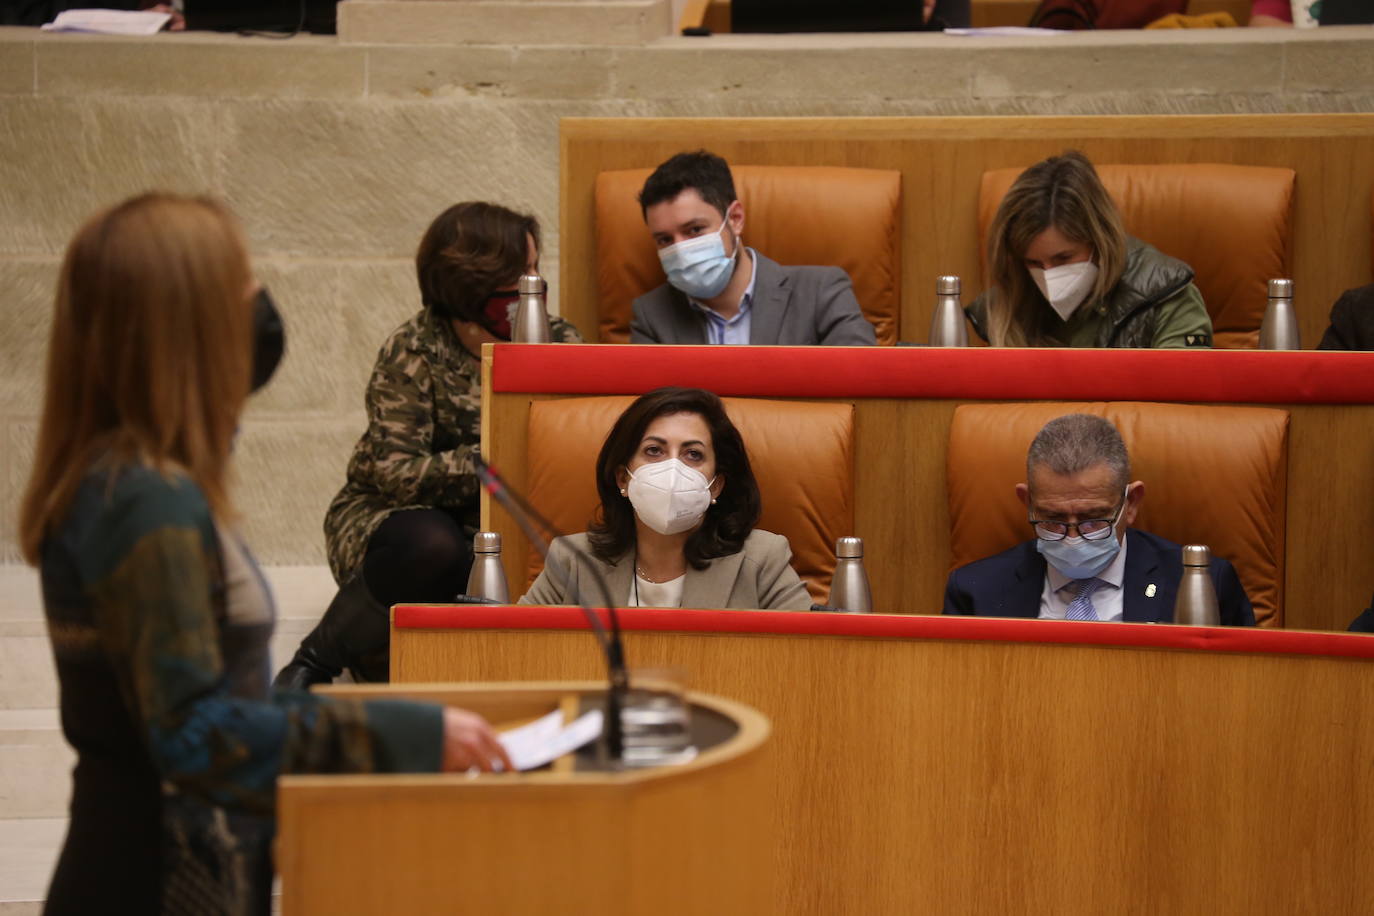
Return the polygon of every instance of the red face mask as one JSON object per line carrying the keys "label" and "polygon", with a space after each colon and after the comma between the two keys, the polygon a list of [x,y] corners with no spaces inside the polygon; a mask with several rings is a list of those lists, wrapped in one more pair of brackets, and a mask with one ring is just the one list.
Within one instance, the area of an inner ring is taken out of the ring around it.
{"label": "red face mask", "polygon": [[483,308],[483,316],[480,323],[492,334],[502,340],[510,341],[512,329],[510,314],[510,306],[518,300],[519,294],[514,290],[499,290],[488,296]]}

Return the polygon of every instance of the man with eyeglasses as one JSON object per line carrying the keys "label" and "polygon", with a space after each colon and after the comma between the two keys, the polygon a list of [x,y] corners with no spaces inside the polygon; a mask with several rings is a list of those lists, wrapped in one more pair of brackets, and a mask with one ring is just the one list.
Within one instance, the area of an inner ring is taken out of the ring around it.
{"label": "man with eyeglasses", "polygon": [[[948,576],[943,613],[1092,621],[1170,622],[1182,573],[1181,546],[1147,532],[1130,528],[1145,494],[1144,482],[1130,480],[1129,456],[1117,429],[1103,418],[1075,413],[1051,420],[1034,438],[1027,457],[1027,481],[1015,487],[1035,537],[1007,551],[958,568]],[[1222,625],[1254,626],[1254,611],[1231,563],[1213,556],[1210,571],[1216,589]]]}

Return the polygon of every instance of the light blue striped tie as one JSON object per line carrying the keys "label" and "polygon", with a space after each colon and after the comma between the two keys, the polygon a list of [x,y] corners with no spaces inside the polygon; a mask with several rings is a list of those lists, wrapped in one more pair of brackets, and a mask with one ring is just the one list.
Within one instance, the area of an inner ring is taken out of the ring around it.
{"label": "light blue striped tie", "polygon": [[1099,619],[1091,600],[1091,595],[1101,580],[1095,578],[1073,580],[1079,586],[1076,595],[1069,605],[1066,614],[1066,620],[1094,621]]}

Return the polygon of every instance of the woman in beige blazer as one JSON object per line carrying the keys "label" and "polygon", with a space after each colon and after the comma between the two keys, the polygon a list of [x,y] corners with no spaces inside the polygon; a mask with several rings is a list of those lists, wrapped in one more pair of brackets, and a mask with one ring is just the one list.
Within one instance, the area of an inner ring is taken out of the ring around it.
{"label": "woman in beige blazer", "polygon": [[545,568],[519,603],[547,605],[576,604],[581,599],[595,605],[801,610],[811,608],[809,593],[790,565],[791,553],[786,537],[754,528],[760,513],[760,496],[741,437],[717,396],[701,389],[661,388],[640,397],[617,420],[598,456],[596,477],[602,510],[587,532],[554,540]]}

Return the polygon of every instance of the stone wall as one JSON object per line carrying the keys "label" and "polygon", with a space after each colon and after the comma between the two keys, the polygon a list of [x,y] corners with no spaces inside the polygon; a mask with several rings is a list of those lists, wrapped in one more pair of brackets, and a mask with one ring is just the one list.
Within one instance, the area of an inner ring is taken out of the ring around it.
{"label": "stone wall", "polygon": [[226,197],[246,224],[258,269],[287,315],[290,350],[281,374],[249,408],[239,446],[240,499],[250,540],[265,561],[276,564],[323,562],[322,517],[362,423],[362,390],[377,348],[390,330],[418,307],[409,260],[422,230],[440,209],[458,199],[487,198],[536,212],[545,226],[544,272],[555,284],[558,276],[558,119],[571,116],[797,116],[1007,114],[1139,114],[1374,110],[1374,31],[1354,27],[1306,32],[1263,30],[1083,34],[1009,41],[922,35],[673,37],[634,47],[380,46],[307,36],[281,41],[198,34],[129,39],[54,35],[0,28],[0,495],[0,561],[15,562],[14,516],[31,458],[52,289],[58,258],[73,229],[94,209],[150,187],[209,192]]}

